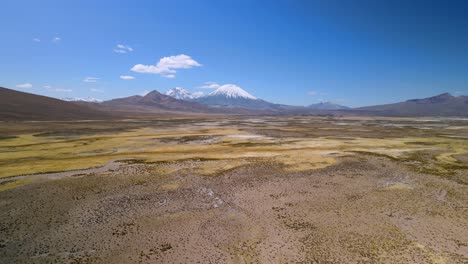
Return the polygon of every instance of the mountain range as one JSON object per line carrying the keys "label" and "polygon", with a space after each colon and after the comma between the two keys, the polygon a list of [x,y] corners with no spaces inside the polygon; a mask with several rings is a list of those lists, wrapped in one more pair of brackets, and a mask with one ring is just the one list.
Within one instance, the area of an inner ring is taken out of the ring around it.
{"label": "mountain range", "polygon": [[468,116],[468,96],[453,96],[447,93],[421,99],[413,99],[398,103],[355,108],[350,108],[329,102],[324,102],[307,106],[291,106],[271,103],[255,97],[239,87],[229,85],[220,87],[211,93],[199,97],[189,93],[181,88],[173,89],[164,94],[155,90],[143,96],[137,95],[100,102],[94,100],[75,98],[67,98],[63,100],[27,93],[0,87],[0,120],[65,120],[88,119],[100,119],[116,117],[131,117],[160,115],[164,113],[171,114],[218,114],[227,115],[231,114],[252,115],[276,115],[313,114],[391,116]]}
{"label": "mountain range", "polygon": [[345,106],[330,102],[319,102],[321,103],[313,104],[309,105],[308,107],[309,109],[318,110],[341,110],[350,109],[349,107]]}
{"label": "mountain range", "polygon": [[468,96],[454,96],[448,93],[444,93],[439,95],[421,99],[413,99],[397,103],[373,106],[363,107],[352,109],[354,113],[387,116],[468,116]]}
{"label": "mountain range", "polygon": [[178,99],[168,95],[163,94],[155,90],[150,92],[143,96],[138,95],[122,98],[115,99],[107,101],[100,103],[104,106],[119,107],[126,107],[127,109],[131,109],[131,107],[142,107],[147,109],[150,108],[166,111],[191,112],[195,112],[206,113],[213,112],[212,109],[207,106],[194,102]]}

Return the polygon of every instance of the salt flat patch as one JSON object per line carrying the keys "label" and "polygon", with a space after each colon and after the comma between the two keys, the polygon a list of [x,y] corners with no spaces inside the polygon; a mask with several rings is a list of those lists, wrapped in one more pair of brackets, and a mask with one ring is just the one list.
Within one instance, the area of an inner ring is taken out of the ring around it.
{"label": "salt flat patch", "polygon": [[445,129],[453,130],[468,129],[468,126],[449,126],[445,127]]}
{"label": "salt flat patch", "polygon": [[250,123],[264,123],[265,121],[265,119],[246,119],[245,122]]}
{"label": "salt flat patch", "polygon": [[456,135],[440,135],[440,136],[449,138],[462,139],[468,139],[468,136]]}
{"label": "salt flat patch", "polygon": [[348,126],[357,125],[361,125],[356,123],[342,122],[336,122],[333,124],[341,126]]}

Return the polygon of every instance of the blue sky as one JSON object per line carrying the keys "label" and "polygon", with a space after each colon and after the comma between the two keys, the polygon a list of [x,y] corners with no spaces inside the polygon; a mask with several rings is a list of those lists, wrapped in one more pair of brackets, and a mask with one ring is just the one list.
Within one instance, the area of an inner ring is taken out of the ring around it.
{"label": "blue sky", "polygon": [[[192,92],[211,90],[199,88],[207,82],[238,85],[255,96],[275,103],[306,105],[322,100],[331,101],[350,106],[359,106],[385,103],[430,96],[445,92],[456,95],[468,93],[468,1],[369,1],[337,1],[333,0],[319,1],[202,1],[38,1],[2,0],[2,14],[0,52],[0,86],[56,97],[91,97],[107,99],[132,95],[155,89],[162,92],[174,87],[182,87]],[[125,81],[119,76],[133,76]]]}

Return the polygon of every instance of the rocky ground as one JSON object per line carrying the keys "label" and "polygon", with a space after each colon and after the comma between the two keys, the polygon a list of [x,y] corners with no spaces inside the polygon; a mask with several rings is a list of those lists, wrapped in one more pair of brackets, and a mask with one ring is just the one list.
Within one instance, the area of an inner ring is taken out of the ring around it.
{"label": "rocky ground", "polygon": [[0,192],[0,259],[5,263],[278,263],[466,263],[468,259],[468,193],[466,187],[437,176],[415,173],[386,158],[363,156],[342,159],[336,164],[323,169],[291,173],[284,171],[278,164],[262,163],[241,167],[214,177],[201,177],[185,171],[163,176],[159,172],[159,167],[175,164],[130,164],[112,172],[67,178],[55,181],[40,181],[12,190]]}
{"label": "rocky ground", "polygon": [[[468,263],[468,187],[464,148],[453,148],[455,162],[441,150],[418,150],[410,155],[393,155],[395,148],[390,152],[382,152],[379,147],[365,151],[354,151],[335,156],[333,162],[324,167],[303,167],[304,159],[299,152],[284,152],[290,155],[287,160],[280,156],[271,158],[247,157],[237,160],[238,166],[226,166],[235,161],[214,161],[210,159],[183,159],[174,161],[146,162],[139,160],[127,160],[121,166],[58,177],[38,177],[26,184],[0,191],[0,263]],[[187,138],[175,144],[212,144],[211,137]],[[271,137],[286,137],[287,132],[269,130],[256,133]],[[430,143],[421,141],[406,143],[432,147],[439,142]],[[336,138],[354,143],[360,140],[336,134]],[[308,139],[305,144],[319,148],[324,146]],[[304,137],[305,129],[300,136],[290,129],[289,137]],[[385,135],[361,131],[361,137],[367,133],[372,137]],[[244,142],[238,148],[249,149],[250,145]],[[259,140],[251,135],[242,135],[242,141],[248,137]],[[301,161],[297,163],[288,163],[289,159]],[[335,152],[343,145],[337,145]]]}

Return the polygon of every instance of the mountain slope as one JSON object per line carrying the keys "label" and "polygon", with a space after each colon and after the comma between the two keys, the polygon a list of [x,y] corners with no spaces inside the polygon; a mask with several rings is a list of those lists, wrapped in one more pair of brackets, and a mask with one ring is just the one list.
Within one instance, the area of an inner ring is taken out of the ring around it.
{"label": "mountain slope", "polygon": [[448,93],[444,93],[436,96],[420,99],[413,99],[398,103],[364,107],[352,109],[352,112],[372,115],[395,116],[468,116],[468,96],[453,96]]}
{"label": "mountain slope", "polygon": [[108,118],[109,115],[98,110],[90,108],[90,107],[49,97],[32,94],[0,87],[0,120],[70,120],[97,119]]}

